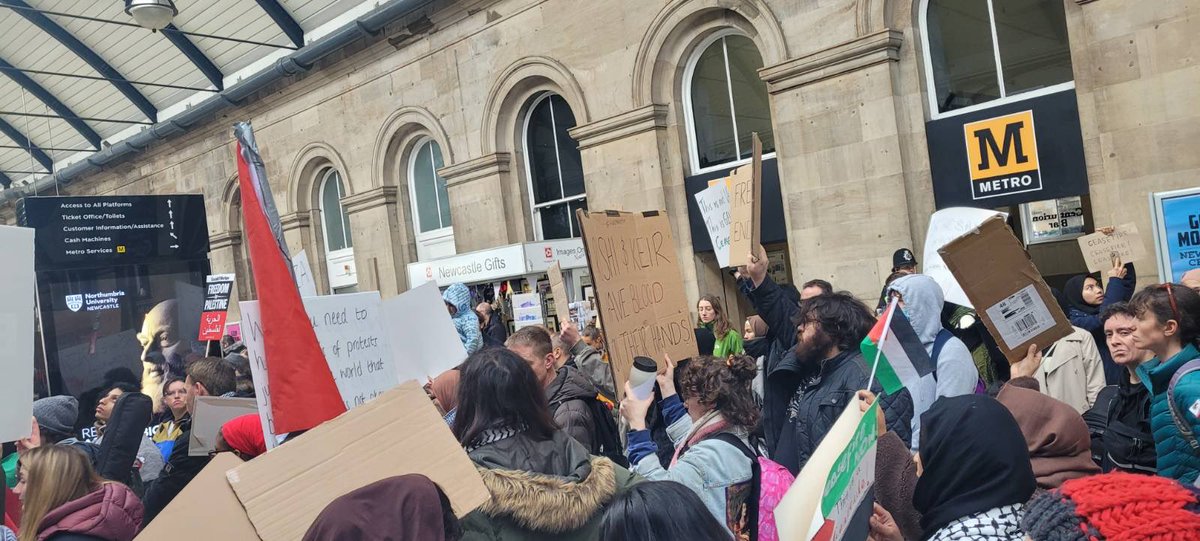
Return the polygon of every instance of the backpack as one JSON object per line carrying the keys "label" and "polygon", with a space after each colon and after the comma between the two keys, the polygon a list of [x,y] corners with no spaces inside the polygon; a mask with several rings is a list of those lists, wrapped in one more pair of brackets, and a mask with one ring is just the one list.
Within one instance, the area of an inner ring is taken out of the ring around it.
{"label": "backpack", "polygon": [[[942,327],[935,338],[931,354],[931,360],[934,368],[932,374],[936,383],[937,375],[938,359],[942,350],[948,341],[954,337],[953,333]],[[987,386],[981,377],[977,379],[977,383],[974,394],[987,394]]]}
{"label": "backpack", "polygon": [[629,468],[629,463],[622,447],[619,430],[610,408],[607,404],[595,397],[583,399],[588,405],[594,423],[597,448],[596,455],[605,457],[624,468]]}
{"label": "backpack", "polygon": [[747,505],[746,515],[750,518],[750,539],[758,541],[776,541],[780,539],[775,520],[775,510],[796,478],[786,468],[753,450],[735,434],[723,432],[712,437],[727,443],[738,449],[751,461],[752,467],[751,487]]}
{"label": "backpack", "polygon": [[1182,413],[1178,411],[1175,402],[1174,390],[1178,382],[1186,375],[1192,372],[1200,371],[1200,358],[1189,361],[1177,370],[1170,380],[1167,390],[1167,397],[1168,409],[1179,434],[1189,445],[1193,451],[1200,451],[1200,445],[1195,434],[1189,425],[1184,421]]}

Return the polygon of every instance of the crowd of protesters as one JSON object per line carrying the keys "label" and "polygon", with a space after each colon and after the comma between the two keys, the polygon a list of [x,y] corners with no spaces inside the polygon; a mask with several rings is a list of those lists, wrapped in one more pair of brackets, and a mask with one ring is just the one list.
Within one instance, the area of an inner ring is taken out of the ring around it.
{"label": "crowd of protesters", "polygon": [[[427,383],[426,390],[491,494],[485,504],[460,517],[440,486],[419,474],[383,479],[336,498],[310,526],[303,540],[551,540],[778,540],[771,511],[847,408],[879,406],[873,499],[867,537],[873,540],[1007,540],[1200,539],[1200,275],[1136,290],[1134,266],[1118,262],[1103,276],[1072,277],[1056,296],[1074,331],[1053,344],[1032,345],[1018,363],[1005,360],[971,308],[949,304],[936,280],[920,273],[912,251],[901,249],[875,308],[817,278],[797,288],[775,283],[768,274],[765,253],[751,254],[736,274],[739,293],[755,314],[738,325],[728,317],[729,299],[704,294],[696,304],[698,356],[674,360],[655,352],[643,352],[657,368],[652,392],[644,395],[612,371],[600,328],[564,323],[555,331],[532,325],[510,332],[500,311],[489,302],[475,303],[469,288],[455,283],[442,295],[450,318],[468,354],[467,361]],[[191,418],[198,396],[254,396],[242,345],[229,339],[220,357],[190,359],[182,376],[155,383],[157,404],[142,394],[146,381],[110,381],[98,390],[91,438],[78,437],[79,403],[71,396],[54,396],[34,402],[31,436],[5,448],[5,522],[0,541],[128,541],[155,519],[212,458],[190,455]],[[888,304],[903,312],[934,368],[934,376],[886,394],[860,346]],[[268,450],[260,419],[249,414],[222,425],[214,449],[250,461]]]}

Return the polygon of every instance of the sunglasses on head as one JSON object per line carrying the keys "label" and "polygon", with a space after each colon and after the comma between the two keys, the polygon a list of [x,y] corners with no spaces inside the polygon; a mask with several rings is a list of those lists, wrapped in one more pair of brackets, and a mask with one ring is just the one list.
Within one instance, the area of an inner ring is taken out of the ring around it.
{"label": "sunglasses on head", "polygon": [[1175,321],[1180,322],[1181,320],[1180,314],[1175,296],[1173,292],[1173,283],[1165,283],[1157,286],[1160,290],[1164,290],[1168,293],[1168,298],[1172,312],[1173,317]]}

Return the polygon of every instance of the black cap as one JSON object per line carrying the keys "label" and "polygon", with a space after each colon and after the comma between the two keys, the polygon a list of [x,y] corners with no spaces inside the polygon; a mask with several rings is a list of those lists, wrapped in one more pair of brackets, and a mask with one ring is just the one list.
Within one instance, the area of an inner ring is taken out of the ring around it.
{"label": "black cap", "polygon": [[903,249],[896,250],[893,255],[893,272],[899,268],[908,267],[914,267],[918,264],[911,250],[907,248],[901,248]]}

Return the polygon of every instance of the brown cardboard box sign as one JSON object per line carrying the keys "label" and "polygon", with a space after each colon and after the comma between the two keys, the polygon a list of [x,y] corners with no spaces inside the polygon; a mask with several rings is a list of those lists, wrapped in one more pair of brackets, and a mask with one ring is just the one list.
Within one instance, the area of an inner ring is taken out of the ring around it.
{"label": "brown cardboard box sign", "polygon": [[1018,362],[1026,355],[1029,345],[1036,344],[1041,350],[1071,333],[1073,329],[1030,257],[1001,216],[996,216],[947,244],[938,251],[1010,363]]}

